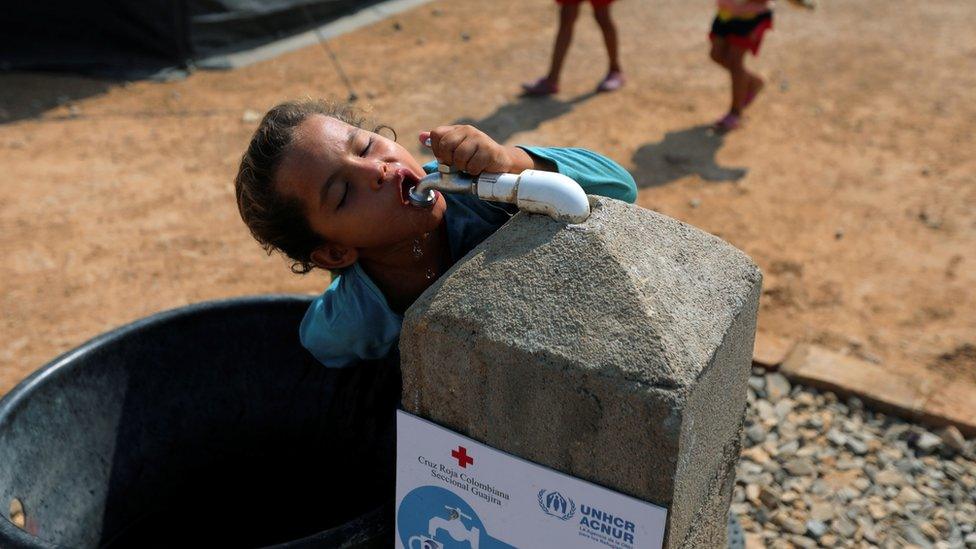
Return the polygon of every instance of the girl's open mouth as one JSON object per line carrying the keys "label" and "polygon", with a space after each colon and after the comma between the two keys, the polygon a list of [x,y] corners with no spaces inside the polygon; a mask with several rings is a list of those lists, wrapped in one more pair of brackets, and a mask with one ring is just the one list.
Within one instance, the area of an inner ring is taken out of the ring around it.
{"label": "girl's open mouth", "polygon": [[410,189],[419,183],[420,179],[418,178],[409,171],[404,169],[399,172],[402,178],[399,184],[400,197],[402,204],[410,206],[409,193]]}

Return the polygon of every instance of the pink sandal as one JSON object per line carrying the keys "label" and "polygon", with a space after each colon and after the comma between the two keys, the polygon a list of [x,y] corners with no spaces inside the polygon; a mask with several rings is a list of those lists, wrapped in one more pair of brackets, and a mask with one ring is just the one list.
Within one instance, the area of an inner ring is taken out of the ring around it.
{"label": "pink sandal", "polygon": [[712,129],[717,132],[722,133],[727,133],[740,127],[741,123],[741,118],[740,116],[730,112],[713,124]]}
{"label": "pink sandal", "polygon": [[558,85],[552,82],[546,77],[542,77],[532,83],[526,83],[522,84],[524,94],[528,96],[544,96],[558,93]]}
{"label": "pink sandal", "polygon": [[621,88],[624,84],[626,80],[622,72],[620,71],[610,71],[600,83],[597,88],[597,92],[606,92],[615,91]]}

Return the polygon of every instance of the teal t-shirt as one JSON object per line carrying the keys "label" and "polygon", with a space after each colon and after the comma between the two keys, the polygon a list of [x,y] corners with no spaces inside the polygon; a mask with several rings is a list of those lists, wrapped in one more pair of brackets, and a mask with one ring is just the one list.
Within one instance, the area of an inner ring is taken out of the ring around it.
{"label": "teal t-shirt", "polygon": [[[325,292],[312,302],[300,326],[300,342],[324,365],[330,367],[345,367],[365,359],[379,359],[396,352],[403,318],[391,309],[381,291],[357,263],[346,269],[343,274],[335,278]],[[521,148],[537,159],[544,159],[554,164],[558,172],[576,180],[587,194],[600,195],[633,203],[637,195],[636,185],[631,175],[618,164],[606,157],[585,149],[528,147]],[[447,205],[445,216],[447,235],[453,263],[460,259],[506,222],[517,210],[514,205],[485,202],[472,195],[444,194]],[[437,170],[436,161],[423,166],[427,174]]]}

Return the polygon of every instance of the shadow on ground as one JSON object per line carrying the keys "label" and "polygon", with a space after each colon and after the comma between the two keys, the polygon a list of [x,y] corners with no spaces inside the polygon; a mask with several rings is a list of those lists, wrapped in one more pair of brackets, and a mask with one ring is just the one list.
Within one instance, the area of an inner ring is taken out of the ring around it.
{"label": "shadow on ground", "polygon": [[749,169],[742,167],[726,167],[716,164],[715,155],[723,144],[724,136],[714,132],[706,124],[666,133],[661,142],[644,144],[633,154],[632,161],[635,167],[632,174],[639,188],[660,186],[689,175],[697,175],[706,181],[713,182],[737,181],[747,173]]}
{"label": "shadow on ground", "polygon": [[577,105],[595,96],[597,92],[589,92],[564,101],[551,96],[539,97],[530,97],[522,96],[514,102],[503,105],[490,115],[482,119],[463,118],[456,120],[453,124],[468,124],[474,126],[487,134],[499,143],[504,143],[517,133],[538,128],[544,122],[557,118],[570,112]]}
{"label": "shadow on ground", "polygon": [[4,124],[37,117],[49,110],[68,103],[105,93],[112,88],[122,85],[122,81],[81,77],[61,74],[33,73],[0,73],[0,124]]}

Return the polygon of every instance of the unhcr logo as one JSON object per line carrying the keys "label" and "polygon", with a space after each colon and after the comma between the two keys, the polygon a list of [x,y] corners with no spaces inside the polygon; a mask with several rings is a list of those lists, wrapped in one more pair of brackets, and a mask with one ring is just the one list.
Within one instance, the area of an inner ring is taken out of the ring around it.
{"label": "unhcr logo", "polygon": [[573,517],[576,510],[576,506],[573,500],[565,497],[557,491],[549,492],[543,489],[538,492],[538,501],[541,509],[547,514],[565,521]]}

